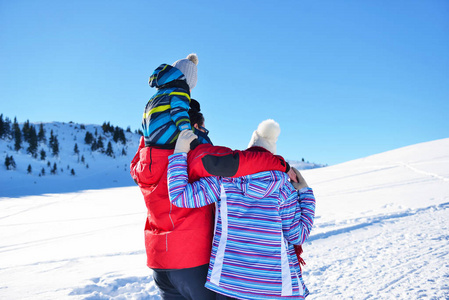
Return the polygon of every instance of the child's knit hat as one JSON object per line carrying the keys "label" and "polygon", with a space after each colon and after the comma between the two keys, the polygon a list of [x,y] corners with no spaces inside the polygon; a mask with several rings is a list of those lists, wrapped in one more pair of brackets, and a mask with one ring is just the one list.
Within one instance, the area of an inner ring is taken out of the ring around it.
{"label": "child's knit hat", "polygon": [[264,148],[274,154],[276,153],[276,144],[278,137],[280,133],[280,127],[278,123],[271,119],[269,119],[264,121],[259,124],[257,130],[253,131],[252,137],[249,143],[248,148],[254,146],[259,146]]}
{"label": "child's knit hat", "polygon": [[178,69],[185,75],[188,86],[189,85],[191,91],[196,85],[197,81],[197,70],[198,58],[196,54],[195,53],[191,53],[185,59],[181,59],[173,63],[172,66],[177,68]]}

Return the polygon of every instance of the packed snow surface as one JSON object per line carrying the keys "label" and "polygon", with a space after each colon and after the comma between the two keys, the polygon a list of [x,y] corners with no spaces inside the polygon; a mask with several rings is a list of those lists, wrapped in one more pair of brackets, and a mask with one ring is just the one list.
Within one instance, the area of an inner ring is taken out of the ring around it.
{"label": "packed snow surface", "polygon": [[[310,237],[304,246],[304,279],[311,293],[308,299],[449,299],[449,138],[403,148],[329,167],[303,171],[304,177],[314,190],[317,201],[315,225]],[[0,197],[0,299],[161,299],[153,281],[151,270],[146,267],[143,234],[146,211],[142,196],[137,186],[78,191],[66,193]],[[70,180],[58,182],[68,185]]]}

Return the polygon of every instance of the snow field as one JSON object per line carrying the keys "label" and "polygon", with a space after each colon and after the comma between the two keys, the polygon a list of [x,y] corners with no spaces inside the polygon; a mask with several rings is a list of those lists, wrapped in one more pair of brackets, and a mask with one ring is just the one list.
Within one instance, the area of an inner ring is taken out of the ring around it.
{"label": "snow field", "polygon": [[[304,258],[307,264],[304,269],[304,279],[310,291],[309,299],[449,299],[449,138],[415,145],[330,167],[303,171],[304,178],[314,190],[317,200],[316,218],[312,234],[304,246]],[[146,260],[143,232],[146,214],[143,198],[137,186],[30,196],[0,198],[0,299],[161,299],[152,279],[152,272],[145,265]]]}

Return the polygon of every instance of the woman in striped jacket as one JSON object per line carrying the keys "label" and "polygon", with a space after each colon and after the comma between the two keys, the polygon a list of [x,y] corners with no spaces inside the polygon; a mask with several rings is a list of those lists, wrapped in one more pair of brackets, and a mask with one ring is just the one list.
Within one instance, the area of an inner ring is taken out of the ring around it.
{"label": "woman in striped jacket", "polygon": [[[206,287],[225,296],[241,299],[302,299],[309,294],[303,281],[298,261],[293,246],[304,243],[312,229],[315,207],[315,201],[312,189],[308,187],[298,171],[298,193],[289,181],[287,175],[278,171],[268,171],[237,178],[219,177],[215,176],[203,178],[190,184],[188,180],[186,153],[189,147],[185,147],[195,137],[191,131],[183,131],[180,136],[173,155],[169,156],[168,175],[169,198],[175,206],[189,208],[202,207],[215,202],[217,206],[216,223]],[[267,147],[256,147],[259,152],[272,147],[265,137],[258,136],[252,145]]]}

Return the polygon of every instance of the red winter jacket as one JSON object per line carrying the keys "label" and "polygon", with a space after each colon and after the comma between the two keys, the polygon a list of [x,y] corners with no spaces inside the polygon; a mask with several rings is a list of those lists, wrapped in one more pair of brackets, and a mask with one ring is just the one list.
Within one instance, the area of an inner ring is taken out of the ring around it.
{"label": "red winter jacket", "polygon": [[[148,267],[155,269],[178,269],[195,267],[209,263],[214,229],[214,205],[192,209],[173,207],[168,197],[167,176],[168,156],[173,154],[173,150],[145,147],[144,141],[142,137],[139,148],[131,164],[131,175],[139,186],[144,197],[148,212],[145,227],[145,242]],[[276,170],[287,172],[290,167],[282,157],[274,155],[260,147],[254,147],[244,151],[232,150],[225,147],[202,144],[188,153],[188,169],[189,179],[192,183],[202,177],[213,176],[238,177],[269,170]]]}

